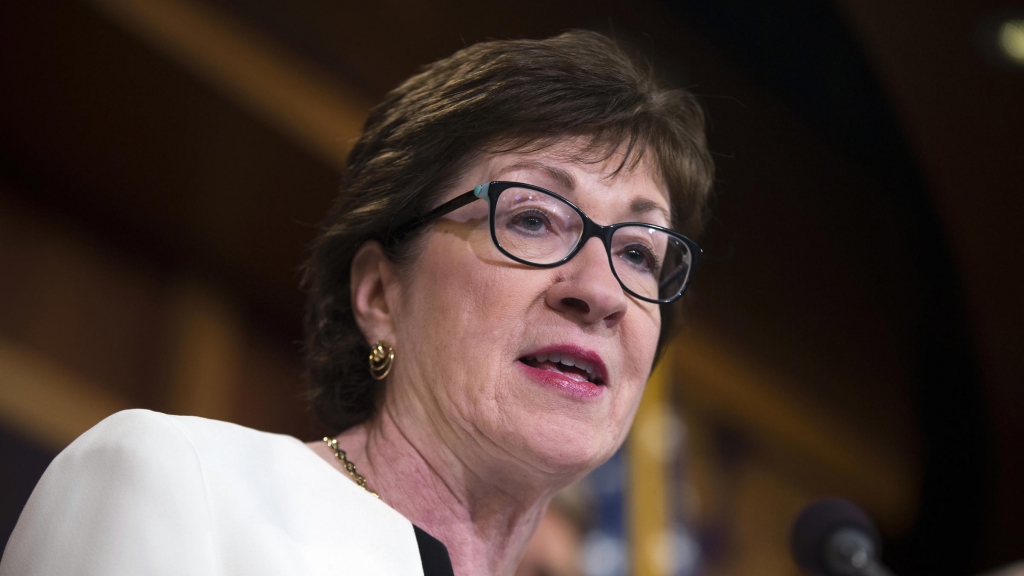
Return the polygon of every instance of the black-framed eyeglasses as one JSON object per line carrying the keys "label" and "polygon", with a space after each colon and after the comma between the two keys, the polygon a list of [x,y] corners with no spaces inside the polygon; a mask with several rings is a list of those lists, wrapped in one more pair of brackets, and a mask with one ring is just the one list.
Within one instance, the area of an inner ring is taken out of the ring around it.
{"label": "black-framed eyeglasses", "polygon": [[478,199],[488,201],[490,232],[493,243],[504,255],[519,263],[541,268],[557,267],[571,260],[593,236],[599,237],[605,246],[613,274],[627,293],[644,301],[655,303],[670,303],[681,297],[703,252],[698,245],[681,234],[660,226],[637,222],[626,222],[605,226],[595,223],[576,205],[555,193],[537,186],[517,182],[494,181],[481,185],[396,228],[388,240],[395,244],[417,228]]}

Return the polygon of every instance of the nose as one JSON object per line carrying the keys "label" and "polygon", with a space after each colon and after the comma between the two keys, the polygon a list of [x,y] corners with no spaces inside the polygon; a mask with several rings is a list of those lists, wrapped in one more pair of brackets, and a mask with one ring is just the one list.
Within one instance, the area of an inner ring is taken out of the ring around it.
{"label": "nose", "polygon": [[571,261],[555,269],[560,275],[546,293],[546,302],[551,308],[587,325],[593,325],[602,323],[608,327],[614,326],[620,322],[625,314],[628,304],[628,297],[612,272],[605,247],[599,238],[595,237],[590,239]]}

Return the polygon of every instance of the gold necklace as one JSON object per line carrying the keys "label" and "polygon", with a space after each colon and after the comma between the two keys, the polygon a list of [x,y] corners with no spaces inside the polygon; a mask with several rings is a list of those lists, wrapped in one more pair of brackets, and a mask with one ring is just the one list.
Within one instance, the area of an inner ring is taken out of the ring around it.
{"label": "gold necklace", "polygon": [[357,485],[361,487],[375,497],[379,499],[379,495],[367,487],[367,482],[366,478],[358,473],[354,464],[348,460],[346,452],[339,447],[336,438],[332,439],[324,436],[323,440],[333,451],[335,456],[342,464],[347,473],[353,478]]}

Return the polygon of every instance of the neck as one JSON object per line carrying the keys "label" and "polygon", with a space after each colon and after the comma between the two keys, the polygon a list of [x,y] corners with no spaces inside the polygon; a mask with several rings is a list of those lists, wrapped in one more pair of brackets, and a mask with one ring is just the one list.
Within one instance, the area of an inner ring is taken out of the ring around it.
{"label": "neck", "polygon": [[[426,441],[416,442],[395,420],[386,407],[374,422],[355,427],[338,436],[339,446],[347,451],[349,460],[356,464],[359,473],[367,478],[369,488],[378,493],[383,501],[446,545],[456,575],[513,575],[523,550],[534,532],[556,487],[531,486],[515,486],[508,476],[488,477],[467,466],[439,443]],[[329,460],[344,473],[340,464],[324,449],[317,449],[321,455],[330,455]]]}

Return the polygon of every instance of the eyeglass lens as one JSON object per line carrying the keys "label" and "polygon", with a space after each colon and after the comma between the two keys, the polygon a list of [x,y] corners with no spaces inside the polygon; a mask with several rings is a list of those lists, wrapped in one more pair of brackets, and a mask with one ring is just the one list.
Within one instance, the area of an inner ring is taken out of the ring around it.
{"label": "eyeglass lens", "polygon": [[[512,187],[500,194],[495,206],[494,230],[499,246],[511,255],[534,264],[544,265],[558,263],[575,250],[583,234],[584,223],[578,212],[558,198],[536,190]],[[630,225],[617,228],[612,236],[611,259],[614,272],[624,287],[642,297],[654,300],[670,300],[681,292],[687,280],[692,259],[689,247],[675,236],[651,227]]]}

